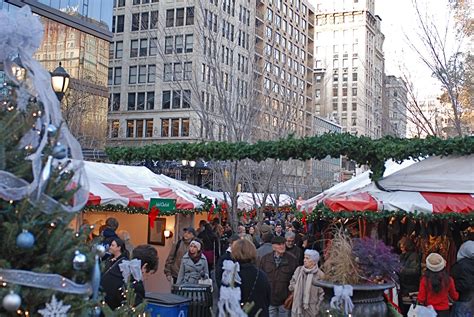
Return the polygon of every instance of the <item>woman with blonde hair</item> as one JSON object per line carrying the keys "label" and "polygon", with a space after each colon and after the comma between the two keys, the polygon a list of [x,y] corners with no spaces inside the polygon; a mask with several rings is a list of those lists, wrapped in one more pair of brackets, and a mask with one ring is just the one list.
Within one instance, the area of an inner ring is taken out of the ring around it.
{"label": "woman with blonde hair", "polygon": [[241,279],[241,283],[239,286],[241,290],[241,304],[252,303],[255,304],[247,315],[250,316],[269,317],[269,312],[270,298],[271,292],[269,282],[265,273],[256,267],[256,260],[257,256],[255,244],[245,239],[240,239],[233,242],[231,248],[231,256],[233,260],[239,263],[240,267],[240,272],[238,273]]}
{"label": "woman with blonde hair", "polygon": [[289,289],[293,294],[293,302],[291,310],[291,317],[309,317],[318,316],[319,312],[319,307],[324,297],[324,292],[322,288],[316,286],[315,282],[324,278],[324,273],[318,268],[319,254],[316,250],[309,250],[309,249],[304,252],[304,262],[303,266],[299,266],[296,270],[290,282]]}

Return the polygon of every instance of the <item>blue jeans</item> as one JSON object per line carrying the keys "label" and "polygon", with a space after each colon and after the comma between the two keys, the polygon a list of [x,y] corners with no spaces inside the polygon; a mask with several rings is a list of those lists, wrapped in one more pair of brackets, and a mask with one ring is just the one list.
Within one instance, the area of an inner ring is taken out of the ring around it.
{"label": "blue jeans", "polygon": [[470,306],[470,302],[455,302],[452,308],[451,309],[451,317],[472,317],[474,312],[472,311]]}
{"label": "blue jeans", "polygon": [[283,305],[278,306],[274,306],[270,305],[269,308],[269,317],[290,317],[291,313],[291,310],[289,310],[285,309]]}

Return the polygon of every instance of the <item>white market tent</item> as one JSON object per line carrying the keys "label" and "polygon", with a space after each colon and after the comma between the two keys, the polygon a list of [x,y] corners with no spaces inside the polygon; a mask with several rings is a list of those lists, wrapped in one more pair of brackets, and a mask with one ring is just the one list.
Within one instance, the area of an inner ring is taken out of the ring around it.
{"label": "white market tent", "polygon": [[[126,207],[139,207],[147,209],[151,198],[169,198],[177,200],[177,209],[192,209],[201,207],[204,203],[196,197],[198,195],[205,196],[213,201],[224,202],[224,194],[221,192],[216,192],[193,185],[162,175],[155,174],[147,168],[142,166],[130,166],[92,162],[84,161],[85,168],[89,184],[89,196],[88,205],[118,205]],[[263,198],[263,194],[239,193],[238,208],[244,210],[250,210],[257,206],[261,206]],[[287,195],[280,195],[279,202],[279,206],[284,206],[292,203],[291,197]],[[276,200],[276,195],[269,195],[266,200],[266,204],[275,204]]]}
{"label": "white market tent", "polygon": [[386,169],[383,177],[377,184],[369,179],[369,170],[343,183],[338,184],[318,195],[305,201],[300,209],[311,212],[317,204],[322,202],[334,211],[346,211],[361,210],[382,211],[386,210],[391,211],[401,210],[410,212],[439,213],[449,212],[468,213],[474,211],[474,155],[467,156],[431,157],[418,162],[409,160],[399,164],[388,160],[385,165]]}

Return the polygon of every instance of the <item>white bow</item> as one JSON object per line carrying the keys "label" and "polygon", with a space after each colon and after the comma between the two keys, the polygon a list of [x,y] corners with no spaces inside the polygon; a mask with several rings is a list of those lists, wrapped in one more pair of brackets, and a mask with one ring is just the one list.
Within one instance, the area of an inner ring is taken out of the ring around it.
{"label": "white bow", "polygon": [[136,281],[141,281],[142,279],[141,262],[141,260],[137,259],[133,259],[129,261],[127,260],[123,260],[119,265],[120,270],[121,270],[124,281],[127,283],[129,279],[129,278],[131,274]]}
{"label": "white bow", "polygon": [[351,297],[353,294],[353,287],[350,285],[335,285],[334,288],[334,295],[331,300],[330,303],[330,307],[333,309],[339,310],[343,307],[344,314],[348,314],[352,312],[354,305],[352,302]]}
{"label": "white bow", "polygon": [[235,283],[241,284],[241,279],[238,273],[240,270],[240,266],[238,262],[234,262],[230,260],[225,260],[223,263],[223,267],[222,284],[227,285],[231,285],[232,280]]}

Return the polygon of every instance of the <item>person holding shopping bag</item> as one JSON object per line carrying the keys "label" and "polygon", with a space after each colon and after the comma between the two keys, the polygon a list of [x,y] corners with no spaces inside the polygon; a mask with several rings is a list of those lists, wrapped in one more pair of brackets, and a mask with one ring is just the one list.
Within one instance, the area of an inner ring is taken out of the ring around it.
{"label": "person holding shopping bag", "polygon": [[417,300],[419,304],[426,306],[433,306],[436,312],[438,317],[449,317],[450,313],[449,308],[449,300],[458,301],[459,295],[456,290],[453,278],[449,276],[446,270],[446,261],[439,253],[430,253],[426,259],[426,271],[420,282],[419,292]]}

